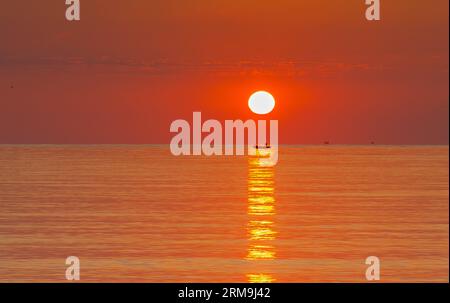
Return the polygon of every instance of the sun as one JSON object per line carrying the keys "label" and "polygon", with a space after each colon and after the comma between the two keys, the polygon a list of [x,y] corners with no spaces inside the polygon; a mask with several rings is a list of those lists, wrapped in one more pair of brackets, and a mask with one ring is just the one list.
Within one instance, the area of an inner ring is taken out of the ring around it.
{"label": "sun", "polygon": [[270,113],[274,108],[275,106],[275,100],[273,96],[269,93],[265,91],[257,91],[251,95],[248,101],[248,105],[250,109],[253,113],[259,114],[261,115]]}

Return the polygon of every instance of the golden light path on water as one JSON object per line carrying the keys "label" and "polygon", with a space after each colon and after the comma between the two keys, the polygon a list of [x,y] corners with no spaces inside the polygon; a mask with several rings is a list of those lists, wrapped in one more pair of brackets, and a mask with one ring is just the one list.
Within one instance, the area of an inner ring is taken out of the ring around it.
{"label": "golden light path on water", "polygon": [[372,255],[381,258],[381,282],[448,282],[449,205],[448,200],[449,146],[283,146],[282,159],[273,167],[267,167],[271,160],[261,156],[267,149],[261,149],[259,157],[173,157],[166,146],[126,145],[9,145],[0,147],[0,282],[65,282],[66,256],[80,257],[82,282],[145,282],[192,283],[217,282],[324,282],[367,283],[365,258]]}
{"label": "golden light path on water", "polygon": [[[261,149],[256,151],[256,156],[249,156],[248,167],[248,214],[249,218],[248,227],[248,235],[249,245],[246,260],[250,261],[259,269],[264,267],[264,262],[276,259],[276,249],[272,243],[276,238],[277,233],[274,228],[275,207],[274,186],[274,166],[271,161],[269,149]],[[265,272],[257,272],[255,271],[247,274],[248,281],[254,283],[264,283],[277,281],[272,274]]]}

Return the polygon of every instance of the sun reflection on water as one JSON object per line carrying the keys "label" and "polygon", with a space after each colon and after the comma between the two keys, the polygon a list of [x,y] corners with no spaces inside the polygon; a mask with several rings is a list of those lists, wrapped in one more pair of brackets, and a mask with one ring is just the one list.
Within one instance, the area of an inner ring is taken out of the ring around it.
{"label": "sun reflection on water", "polygon": [[[249,244],[246,259],[252,262],[258,270],[264,267],[266,261],[276,259],[276,249],[272,243],[276,238],[277,233],[274,228],[274,217],[276,213],[275,207],[274,186],[274,166],[271,162],[270,153],[270,149],[263,149],[261,150],[256,150],[256,156],[249,156],[248,191],[248,214],[249,218],[248,227],[248,236]],[[252,283],[265,283],[277,281],[270,273],[248,273],[247,280]]]}
{"label": "sun reflection on water", "polygon": [[275,280],[271,275],[259,274],[247,274],[248,281],[251,283],[268,283],[275,282]]}

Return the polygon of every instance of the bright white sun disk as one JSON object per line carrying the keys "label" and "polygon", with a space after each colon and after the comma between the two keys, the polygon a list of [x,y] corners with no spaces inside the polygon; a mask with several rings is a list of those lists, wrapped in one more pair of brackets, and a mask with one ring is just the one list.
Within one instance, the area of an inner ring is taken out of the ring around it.
{"label": "bright white sun disk", "polygon": [[265,91],[257,91],[251,95],[248,101],[248,105],[252,112],[256,113],[257,114],[261,114],[261,115],[270,113],[274,108],[275,104],[275,100],[273,96],[269,93]]}

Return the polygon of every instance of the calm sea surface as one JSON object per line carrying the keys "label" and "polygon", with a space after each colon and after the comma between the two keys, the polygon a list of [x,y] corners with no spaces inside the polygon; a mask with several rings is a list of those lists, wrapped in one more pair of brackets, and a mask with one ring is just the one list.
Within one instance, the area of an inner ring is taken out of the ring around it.
{"label": "calm sea surface", "polygon": [[381,261],[381,281],[449,281],[449,169],[448,146],[280,146],[278,165],[268,166],[262,157],[173,157],[167,146],[99,145],[95,146],[23,145],[0,145],[0,281],[65,281],[65,261],[68,256],[78,256],[81,261],[81,281],[192,282],[312,282],[328,281],[365,282],[365,258],[376,255]]}

